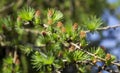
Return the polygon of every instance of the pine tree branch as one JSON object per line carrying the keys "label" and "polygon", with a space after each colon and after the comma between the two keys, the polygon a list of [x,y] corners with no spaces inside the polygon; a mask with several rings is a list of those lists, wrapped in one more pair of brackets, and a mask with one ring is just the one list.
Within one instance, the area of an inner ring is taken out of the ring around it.
{"label": "pine tree branch", "polygon": [[99,59],[103,61],[107,61],[106,60],[98,56],[96,56],[96,55],[89,52],[80,48],[81,47],[76,44],[72,43],[70,44],[74,46],[78,49],[81,50],[86,53],[89,54],[89,55]]}
{"label": "pine tree branch", "polygon": [[[96,31],[100,31],[104,30],[113,29],[120,27],[120,24],[113,26],[108,26],[100,28],[97,28]],[[41,34],[41,32],[37,30],[27,29],[23,29],[24,31],[29,32],[36,34]],[[87,33],[91,32],[90,31],[89,29],[88,31],[84,31]],[[48,27],[48,26],[47,25],[47,27]]]}
{"label": "pine tree branch", "polygon": [[[94,54],[82,49],[82,47],[81,49],[79,45],[78,47],[78,45],[74,43],[69,43],[72,45],[76,47],[77,49],[82,51],[88,54],[89,55],[94,57],[100,60],[105,62],[107,60],[105,59],[104,59]],[[111,62],[111,63],[115,65],[120,66],[120,64],[119,63]]]}
{"label": "pine tree branch", "polygon": [[120,24],[117,25],[104,27],[102,28],[97,28],[96,30],[100,31],[103,30],[112,29],[110,28],[114,29],[120,27]]}
{"label": "pine tree branch", "polygon": [[[103,28],[97,28],[96,31],[101,31],[110,29],[114,29],[120,27],[120,24],[112,26],[101,27]],[[88,31],[84,31],[87,33],[91,32],[90,31],[89,29]]]}

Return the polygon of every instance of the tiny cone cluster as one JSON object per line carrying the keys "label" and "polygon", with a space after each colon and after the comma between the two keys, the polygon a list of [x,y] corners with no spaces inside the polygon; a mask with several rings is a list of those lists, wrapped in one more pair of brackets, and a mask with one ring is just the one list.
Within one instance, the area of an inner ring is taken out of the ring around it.
{"label": "tiny cone cluster", "polygon": [[82,38],[86,37],[86,32],[85,31],[81,31],[80,34],[80,38]]}
{"label": "tiny cone cluster", "polygon": [[60,20],[57,24],[57,27],[60,28],[64,25],[63,24]]}
{"label": "tiny cone cluster", "polygon": [[76,23],[74,23],[73,28],[75,30],[79,29],[78,28],[78,24]]}
{"label": "tiny cone cluster", "polygon": [[35,17],[39,17],[41,13],[40,10],[37,10],[35,14]]}

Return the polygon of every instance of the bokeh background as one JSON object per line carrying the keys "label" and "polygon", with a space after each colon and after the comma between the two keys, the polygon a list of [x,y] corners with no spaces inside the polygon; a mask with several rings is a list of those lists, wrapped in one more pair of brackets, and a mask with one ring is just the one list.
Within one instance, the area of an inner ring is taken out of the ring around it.
{"label": "bokeh background", "polygon": [[[35,8],[35,10],[38,10],[38,8],[41,12],[43,14],[47,12],[48,8],[54,8],[60,10],[64,15],[63,23],[71,22],[74,23],[78,23],[81,27],[83,24],[83,23],[89,16],[94,15],[95,15],[103,20],[103,22],[104,22],[102,26],[109,26],[120,25],[120,0],[0,0],[0,19],[9,15],[15,17],[17,17],[17,12],[23,8],[23,7],[28,6]],[[90,33],[87,34],[87,38],[85,38],[89,41],[87,42],[91,42],[91,45],[89,46],[99,46],[97,45],[104,46],[107,50],[108,52],[116,56],[117,60],[120,60],[120,28],[115,28],[117,29],[111,29],[98,32]],[[26,72],[31,73],[35,73],[31,66],[30,65],[28,69],[26,65]],[[0,54],[1,58],[4,54]],[[1,50],[0,50],[1,53],[3,51]]]}

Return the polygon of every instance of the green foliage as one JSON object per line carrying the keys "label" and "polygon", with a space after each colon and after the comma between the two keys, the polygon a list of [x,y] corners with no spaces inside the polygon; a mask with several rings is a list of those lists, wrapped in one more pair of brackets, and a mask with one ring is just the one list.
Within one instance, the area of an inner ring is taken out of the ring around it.
{"label": "green foliage", "polygon": [[36,25],[40,24],[40,20],[41,22],[40,17],[40,11],[38,11],[40,10],[36,11],[35,16],[35,24],[38,24]]}
{"label": "green foliage", "polygon": [[93,31],[100,27],[101,23],[102,25],[101,19],[96,17],[97,16],[91,16],[89,19],[84,21],[84,23],[87,29],[91,31]]}
{"label": "green foliage", "polygon": [[59,11],[55,11],[54,15],[53,16],[53,21],[58,21],[63,18],[63,14]]}
{"label": "green foliage", "polygon": [[4,59],[3,62],[4,63],[3,65],[4,69],[3,67],[3,73],[12,73],[12,65],[13,61],[12,57],[8,57]]}
{"label": "green foliage", "polygon": [[[0,55],[1,59],[4,59],[0,62],[0,68],[4,71],[0,73],[9,73],[12,71],[9,67],[13,67],[12,72],[13,73],[20,73],[17,71],[20,67],[22,71],[21,73],[61,73],[65,71],[64,73],[77,73],[71,70],[73,69],[76,70],[77,68],[78,73],[87,73],[89,72],[87,68],[91,69],[92,68],[87,66],[95,65],[96,67],[96,61],[101,61],[106,62],[104,66],[114,64],[115,57],[113,58],[106,59],[106,55],[105,51],[99,48],[91,46],[91,42],[87,41],[86,38],[86,34],[90,32],[98,31],[97,28],[99,28],[101,24],[101,20],[99,20],[99,18],[103,12],[102,10],[106,8],[105,6],[109,7],[112,12],[115,8],[119,6],[119,2],[117,2],[112,4],[108,4],[107,5],[106,0],[56,0],[35,0],[37,1],[31,0],[1,0],[0,3]],[[14,63],[12,62],[13,56],[12,58],[13,54],[12,54],[9,59],[8,53],[12,53],[14,52],[14,48],[16,48],[18,52],[18,57],[20,60],[20,65],[15,65],[15,69],[14,67]],[[60,12],[59,10],[51,9],[53,8],[48,9],[48,13],[46,15],[46,9],[50,7],[60,9]],[[78,28],[74,27],[74,23],[78,22]],[[97,17],[93,16],[89,18],[89,16],[93,15],[94,13]],[[104,67],[99,67],[99,69],[107,69]],[[30,69],[32,65],[36,69]],[[21,8],[25,6],[28,5],[28,7],[21,9]],[[64,15],[64,20],[60,21],[63,17],[63,13]],[[62,23],[59,27],[58,24],[60,22]],[[35,7],[35,9],[34,9],[30,7],[29,6]],[[7,15],[11,15],[10,17],[6,17]],[[70,43],[73,43],[77,45],[73,45]],[[19,15],[17,15],[13,13],[17,13]],[[15,17],[18,16],[17,18]],[[2,18],[5,17],[7,18]],[[3,57],[6,56],[8,57]],[[76,69],[73,68],[75,67]]]}
{"label": "green foliage", "polygon": [[110,66],[113,61],[115,61],[116,57],[112,55],[108,54],[106,56],[106,62],[105,62],[107,66]]}
{"label": "green foliage", "polygon": [[[54,9],[49,9],[48,12],[47,18],[48,16],[48,21],[52,22],[52,24],[53,24],[63,18],[63,14],[59,11]],[[50,24],[51,24],[51,23],[50,22]]]}
{"label": "green foliage", "polygon": [[75,60],[75,62],[79,61],[83,61],[89,58],[89,55],[84,52],[77,50],[75,51],[69,52],[67,50],[65,54],[67,55],[65,56],[66,60],[70,62],[74,62]]}
{"label": "green foliage", "polygon": [[101,48],[99,47],[95,50],[93,47],[91,50],[92,54],[93,52],[94,54],[99,56],[100,57],[105,57],[105,51]]}
{"label": "green foliage", "polygon": [[[22,8],[24,9],[19,12],[18,13],[18,17],[16,22],[12,22],[12,21],[10,18],[2,20],[0,23],[3,24],[4,24],[9,28],[11,28],[11,31],[9,31],[9,35],[5,30],[0,29],[6,33],[5,37],[11,39],[6,41],[11,42],[6,45],[11,46],[11,44],[16,48],[21,49],[18,51],[22,52],[21,51],[28,55],[26,56],[30,56],[30,61],[33,66],[33,68],[37,69],[37,71],[49,73],[59,71],[61,71],[68,67],[69,69],[69,65],[74,66],[75,66],[75,69],[81,72],[85,72],[85,65],[87,60],[91,60],[89,64],[96,64],[91,61],[97,60],[106,61],[107,61],[106,64],[111,64],[116,59],[112,58],[108,60],[109,59],[104,59],[106,54],[105,55],[105,51],[98,47],[99,48],[90,48],[86,49],[89,43],[86,40],[86,34],[92,31],[92,32],[97,31],[97,27],[98,29],[102,23],[100,19],[101,18],[97,18],[94,16],[90,16],[92,17],[88,20],[85,20],[84,22],[84,26],[80,26],[79,24],[75,23],[73,24],[71,21],[66,23],[63,23],[60,21],[63,17],[63,15],[59,10],[51,9],[48,10],[47,17],[44,18],[46,19],[41,19],[40,16],[40,12],[38,11],[35,12],[33,8],[28,7],[26,8]],[[13,58],[11,57],[3,60],[8,66],[10,63],[10,68],[7,69],[10,71],[12,71],[13,66],[12,68]],[[26,27],[23,25],[27,23],[25,22],[29,22],[30,25],[27,26],[34,25],[30,28]],[[82,30],[82,27],[83,29],[85,25],[87,30]],[[48,20],[47,22],[45,21]]]}
{"label": "green foliage", "polygon": [[18,12],[18,16],[24,21],[31,21],[33,19],[34,15],[35,12],[33,8],[29,7],[27,7]]}
{"label": "green foliage", "polygon": [[8,30],[12,30],[11,26],[12,28],[14,26],[13,23],[13,22],[10,16],[7,17],[0,20],[0,22],[1,26],[0,24],[1,28],[1,29],[5,29],[4,28]]}
{"label": "green foliage", "polygon": [[20,46],[20,48],[24,53],[28,55],[33,51],[32,47],[28,46]]}
{"label": "green foliage", "polygon": [[13,65],[13,60],[12,56],[9,56],[3,59],[3,66],[2,73],[10,73],[14,72],[17,73],[21,73],[19,66],[20,65]]}
{"label": "green foliage", "polygon": [[[42,53],[36,52],[32,57],[32,61],[33,63],[31,64],[35,65],[33,67],[38,69],[36,70],[41,70],[43,68],[44,71],[48,70],[49,71],[50,70],[51,72],[51,68],[48,68],[50,66],[54,63],[54,57],[52,56],[48,56],[41,52]],[[47,69],[44,70],[44,68],[47,66]]]}

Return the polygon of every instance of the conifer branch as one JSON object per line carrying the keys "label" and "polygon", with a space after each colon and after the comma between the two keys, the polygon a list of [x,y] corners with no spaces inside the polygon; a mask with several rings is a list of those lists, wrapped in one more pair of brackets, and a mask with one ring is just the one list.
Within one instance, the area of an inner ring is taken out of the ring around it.
{"label": "conifer branch", "polygon": [[[97,28],[96,31],[101,31],[110,29],[114,29],[120,27],[120,24],[112,26],[101,27],[103,28]],[[88,31],[84,31],[87,33],[91,32],[90,31],[89,29]]]}
{"label": "conifer branch", "polygon": [[[120,24],[112,26],[101,27],[103,28],[97,28],[96,31],[100,31],[104,30],[113,29],[120,27]],[[27,29],[23,29],[24,31],[29,32],[36,34],[41,34],[41,32],[37,30]],[[84,31],[87,33],[91,32],[90,31],[89,29],[88,31]],[[47,27],[48,27],[48,26],[47,25]]]}
{"label": "conifer branch", "polygon": [[120,24],[117,25],[111,26],[110,26],[99,28],[97,28],[98,31],[110,29],[114,29],[120,27]]}
{"label": "conifer branch", "polygon": [[[100,60],[105,62],[107,60],[105,59],[104,59],[94,54],[82,49],[83,48],[79,48],[81,47],[74,43],[71,43],[71,45],[75,46],[77,49],[82,51],[88,54],[89,55],[94,57]],[[119,63],[111,62],[111,63],[115,65],[120,66],[120,64]]]}
{"label": "conifer branch", "polygon": [[106,60],[100,57],[96,56],[96,55],[91,53],[87,51],[82,49],[83,48],[79,48],[81,47],[76,44],[72,43],[70,44],[74,46],[78,49],[81,50],[86,53],[89,54],[89,55],[99,59],[103,61],[107,61]]}

